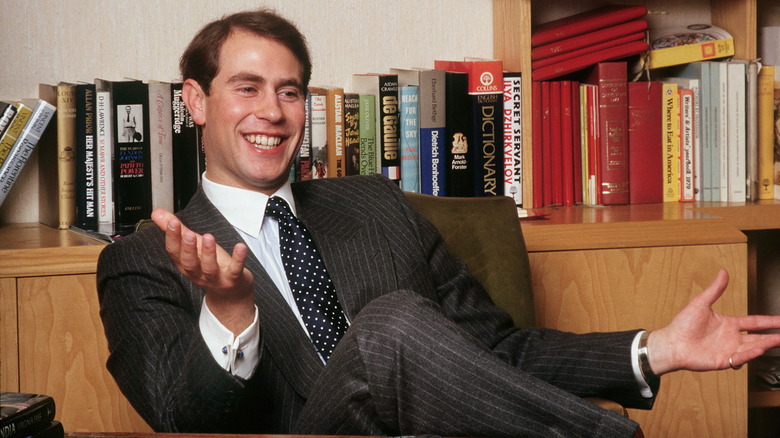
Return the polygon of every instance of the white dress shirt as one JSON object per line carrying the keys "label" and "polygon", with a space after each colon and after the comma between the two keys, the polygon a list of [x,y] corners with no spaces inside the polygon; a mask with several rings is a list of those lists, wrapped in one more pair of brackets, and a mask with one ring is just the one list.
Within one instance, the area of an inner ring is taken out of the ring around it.
{"label": "white dress shirt", "polygon": [[[223,185],[210,181],[204,173],[202,180],[203,190],[208,198],[237,231],[260,262],[298,319],[304,331],[306,330],[289,286],[281,260],[278,229],[275,218],[265,217],[265,209],[269,196],[256,192]],[[200,329],[205,341],[215,359],[223,368],[244,379],[251,377],[258,361],[259,334],[257,312],[256,308],[254,322],[243,332],[236,336],[221,324],[208,308],[204,300],[199,321]],[[293,214],[296,214],[294,199],[288,182],[273,195],[285,198]]]}

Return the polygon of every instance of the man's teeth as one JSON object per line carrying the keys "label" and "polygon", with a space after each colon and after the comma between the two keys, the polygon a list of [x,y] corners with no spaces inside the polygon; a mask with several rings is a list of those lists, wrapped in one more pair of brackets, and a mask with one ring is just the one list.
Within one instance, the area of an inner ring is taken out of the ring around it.
{"label": "man's teeth", "polygon": [[276,137],[261,135],[249,134],[251,135],[244,135],[245,139],[251,143],[256,147],[265,148],[272,148],[278,146],[282,141],[281,137]]}

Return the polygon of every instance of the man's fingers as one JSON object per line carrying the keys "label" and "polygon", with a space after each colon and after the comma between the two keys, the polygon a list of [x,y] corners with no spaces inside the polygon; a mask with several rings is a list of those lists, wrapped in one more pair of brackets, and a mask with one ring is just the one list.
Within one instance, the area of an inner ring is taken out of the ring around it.
{"label": "man's fingers", "polygon": [[245,265],[246,258],[248,253],[248,248],[245,244],[239,243],[234,247],[230,262],[227,268],[227,272],[231,277],[235,279],[242,275]]}
{"label": "man's fingers", "polygon": [[201,270],[201,263],[198,246],[198,235],[195,233],[186,229],[181,232],[181,242],[179,254],[179,265],[191,279],[196,279],[200,276]]}
{"label": "man's fingers", "polygon": [[200,256],[200,267],[203,277],[207,284],[219,281],[220,268],[217,256],[217,247],[215,239],[211,234],[205,234],[202,238],[202,248]]}

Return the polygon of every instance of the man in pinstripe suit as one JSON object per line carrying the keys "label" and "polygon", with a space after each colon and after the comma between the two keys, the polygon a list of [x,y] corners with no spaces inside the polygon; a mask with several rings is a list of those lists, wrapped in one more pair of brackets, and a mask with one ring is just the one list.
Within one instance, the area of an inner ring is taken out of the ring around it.
{"label": "man in pinstripe suit", "polygon": [[[287,175],[301,142],[305,116],[304,101],[312,67],[304,38],[290,22],[268,11],[233,14],[206,26],[192,42],[181,59],[185,103],[202,130],[208,166],[202,184],[188,206],[176,215],[157,209],[152,215],[156,225],[107,246],[99,259],[98,274],[101,313],[111,353],[107,365],[126,397],[156,431],[354,434],[392,435],[425,434],[480,436],[633,436],[637,424],[582,400],[581,396],[603,396],[633,407],[650,408],[658,389],[658,375],[678,369],[704,370],[737,367],[779,342],[778,337],[744,338],[739,332],[780,325],[776,319],[732,318],[713,313],[710,306],[724,290],[728,279],[724,272],[668,326],[651,333],[639,331],[577,335],[542,329],[516,329],[507,313],[497,308],[461,262],[451,257],[433,226],[410,208],[397,186],[381,176],[339,178],[288,184]],[[327,363],[312,346],[290,292],[279,257],[277,220],[263,214],[270,195],[282,197],[311,233],[325,263],[350,326]]]}

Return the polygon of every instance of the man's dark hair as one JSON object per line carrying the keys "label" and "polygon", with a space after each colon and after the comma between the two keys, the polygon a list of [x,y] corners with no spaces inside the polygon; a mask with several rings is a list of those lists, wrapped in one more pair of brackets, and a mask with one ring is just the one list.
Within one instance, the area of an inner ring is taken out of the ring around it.
{"label": "man's dark hair", "polygon": [[243,30],[263,38],[267,38],[282,44],[290,50],[301,64],[303,86],[308,87],[312,68],[310,55],[305,38],[292,22],[270,10],[265,9],[253,11],[247,11],[225,16],[204,26],[192,40],[180,59],[180,70],[183,80],[192,79],[198,82],[205,92],[209,95],[211,82],[218,73],[220,51],[225,40],[236,30]]}

